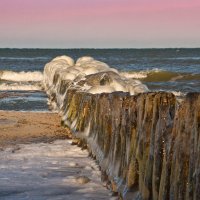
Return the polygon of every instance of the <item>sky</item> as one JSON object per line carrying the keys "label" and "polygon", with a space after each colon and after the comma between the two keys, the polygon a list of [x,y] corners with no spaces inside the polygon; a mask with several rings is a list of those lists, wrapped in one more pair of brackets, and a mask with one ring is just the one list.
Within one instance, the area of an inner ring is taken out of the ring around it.
{"label": "sky", "polygon": [[200,0],[0,0],[0,48],[8,47],[11,48],[162,48],[185,47],[200,47]]}

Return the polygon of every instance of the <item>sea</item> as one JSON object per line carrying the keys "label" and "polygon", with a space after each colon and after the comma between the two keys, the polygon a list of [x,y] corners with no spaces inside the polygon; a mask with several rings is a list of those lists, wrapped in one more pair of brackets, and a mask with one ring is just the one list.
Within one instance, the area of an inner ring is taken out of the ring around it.
{"label": "sea", "polygon": [[190,49],[175,48],[171,49],[0,49],[0,110],[31,111],[47,112],[49,109],[47,103],[47,97],[45,93],[42,89],[42,75],[45,64],[47,63],[57,56],[66,55],[70,56],[75,60],[83,56],[89,56],[106,63],[111,67],[115,68],[126,77],[140,80],[143,83],[152,91],[168,91],[173,93],[178,96],[182,96],[190,92],[200,92],[200,48]]}

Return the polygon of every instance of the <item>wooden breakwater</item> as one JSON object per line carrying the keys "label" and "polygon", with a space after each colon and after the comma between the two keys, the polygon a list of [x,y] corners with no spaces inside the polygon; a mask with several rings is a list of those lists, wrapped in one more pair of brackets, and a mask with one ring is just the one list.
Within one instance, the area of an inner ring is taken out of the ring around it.
{"label": "wooden breakwater", "polygon": [[[66,58],[56,59],[45,66],[44,75],[44,84],[52,106],[57,109],[62,117],[62,123],[70,127],[74,137],[80,139],[82,145],[87,146],[92,156],[97,159],[101,168],[103,180],[109,182],[113,191],[119,194],[125,199],[155,199],[170,200],[187,199],[196,200],[200,199],[200,94],[196,93],[190,93],[184,98],[182,102],[178,102],[176,98],[172,93],[162,92],[147,92],[141,83],[133,84],[127,89],[123,84],[123,80],[127,84],[128,80],[122,78],[114,71],[104,70],[104,67],[99,67],[99,71],[84,75],[77,72],[73,73],[71,71],[77,67],[86,69],[102,65],[86,59],[80,64],[76,64],[66,56]],[[102,87],[106,92],[102,93]],[[115,86],[114,91],[111,89]]]}

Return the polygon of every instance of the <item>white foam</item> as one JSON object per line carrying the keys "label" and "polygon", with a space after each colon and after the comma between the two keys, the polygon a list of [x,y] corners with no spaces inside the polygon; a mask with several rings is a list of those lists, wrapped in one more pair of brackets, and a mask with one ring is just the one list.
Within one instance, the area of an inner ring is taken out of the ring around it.
{"label": "white foam", "polygon": [[26,72],[22,71],[21,72],[7,71],[1,71],[0,75],[0,79],[5,80],[18,82],[16,81],[37,81],[35,82],[42,81],[43,79],[43,73],[39,71],[30,72]]}
{"label": "white foam", "polygon": [[171,92],[177,97],[184,97],[186,94],[182,92],[178,91],[168,91]]}
{"label": "white foam", "polygon": [[150,70],[140,71],[125,71],[119,72],[121,76],[122,76],[129,79],[142,79],[147,78],[149,74],[158,73],[163,71],[163,70],[158,68],[154,68]]}
{"label": "white foam", "polygon": [[158,68],[154,68],[150,70],[147,70],[148,73],[158,73],[163,71],[163,70]]}
{"label": "white foam", "polygon": [[1,84],[0,85],[0,90],[4,91],[9,90],[18,90],[23,91],[21,90],[34,91],[32,90],[37,91],[41,91],[42,89],[42,87],[38,85],[33,85],[29,84],[25,85],[27,84],[15,83],[11,84],[3,83]]}
{"label": "white foam", "polygon": [[149,72],[145,72],[144,71],[140,72],[120,72],[120,76],[121,75],[127,78],[142,79],[147,77],[148,73]]}

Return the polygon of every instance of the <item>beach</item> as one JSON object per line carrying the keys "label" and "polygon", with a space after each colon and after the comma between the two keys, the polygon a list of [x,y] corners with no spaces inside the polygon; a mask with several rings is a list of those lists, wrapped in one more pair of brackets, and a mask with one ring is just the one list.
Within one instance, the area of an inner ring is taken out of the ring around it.
{"label": "beach", "polygon": [[[0,197],[7,200],[12,199],[113,199],[121,198],[128,199],[152,198],[157,199],[158,195],[166,199],[181,191],[177,199],[190,195],[186,185],[194,185],[194,189],[191,194],[199,200],[199,173],[188,182],[191,170],[194,175],[199,168],[199,161],[194,159],[199,155],[199,146],[198,139],[199,131],[198,127],[199,117],[199,78],[198,65],[193,62],[199,59],[198,50],[158,50],[123,50],[127,57],[122,58],[119,54],[122,50],[101,50],[103,56],[96,60],[99,50],[94,51],[94,57],[81,57],[77,59],[76,55],[72,57],[65,55],[48,60],[55,54],[63,52],[59,50],[41,50],[37,52],[40,57],[35,57],[35,50],[27,50],[31,53],[26,57],[22,57],[23,50],[5,50],[7,57],[1,57],[3,69],[0,73],[0,170]],[[190,159],[194,160],[195,164],[187,165]],[[181,170],[188,170],[175,177]],[[181,189],[174,187],[181,182]],[[156,53],[158,57],[151,57],[151,53]],[[89,50],[84,50],[80,52],[85,54]],[[194,57],[189,55],[196,51]],[[135,58],[136,62],[131,59],[134,54]],[[194,146],[196,154],[191,151]],[[184,67],[187,62],[189,67]],[[168,69],[169,63],[172,67]],[[70,139],[72,135],[75,140]],[[65,125],[68,129],[60,125]]]}
{"label": "beach", "polygon": [[69,130],[60,126],[60,119],[57,113],[22,112],[8,111],[0,111],[0,171],[0,199],[14,199],[18,200],[23,199],[66,199],[115,199],[101,181],[101,173],[96,162],[88,156],[87,150],[81,150],[81,148],[72,144]]}
{"label": "beach", "polygon": [[64,128],[60,125],[60,120],[59,116],[55,113],[30,112],[25,112],[5,111],[0,111],[0,147],[3,148],[13,145],[32,143],[45,142],[51,142],[57,139],[65,139],[69,137],[69,130]]}
{"label": "beach", "polygon": [[200,22],[200,1],[195,0],[187,1],[156,1],[106,0],[66,1],[0,0],[1,31],[0,38],[0,200],[98,200],[102,199],[119,200],[200,200]]}

